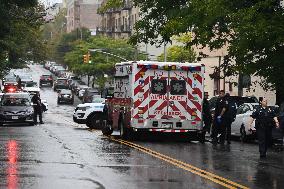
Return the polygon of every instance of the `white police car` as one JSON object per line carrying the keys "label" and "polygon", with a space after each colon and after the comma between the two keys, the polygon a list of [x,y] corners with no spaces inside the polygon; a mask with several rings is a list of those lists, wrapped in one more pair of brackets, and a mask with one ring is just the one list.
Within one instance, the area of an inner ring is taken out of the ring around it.
{"label": "white police car", "polygon": [[94,128],[97,126],[97,122],[99,119],[101,114],[103,113],[105,104],[105,99],[103,98],[97,98],[93,98],[93,99],[91,103],[88,103],[80,104],[75,108],[73,116],[73,121],[79,124],[85,124],[90,128]]}

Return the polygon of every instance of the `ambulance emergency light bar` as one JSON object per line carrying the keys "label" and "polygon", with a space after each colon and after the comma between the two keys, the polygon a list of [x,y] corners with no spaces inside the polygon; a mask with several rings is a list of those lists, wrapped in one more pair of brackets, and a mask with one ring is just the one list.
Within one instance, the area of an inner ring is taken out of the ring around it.
{"label": "ambulance emergency light bar", "polygon": [[171,70],[176,70],[191,71],[191,72],[196,71],[201,71],[201,66],[187,66],[171,65],[165,65],[149,64],[137,64],[138,69],[139,68],[154,69]]}

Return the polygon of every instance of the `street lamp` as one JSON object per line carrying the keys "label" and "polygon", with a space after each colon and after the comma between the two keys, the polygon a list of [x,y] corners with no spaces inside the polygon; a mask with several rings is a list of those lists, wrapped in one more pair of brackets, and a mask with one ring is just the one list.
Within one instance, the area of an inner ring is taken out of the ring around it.
{"label": "street lamp", "polygon": [[[108,52],[105,52],[104,49],[88,49],[90,53],[91,52],[97,52],[101,53],[115,57],[119,58],[124,61],[130,61],[118,55],[113,54]],[[108,57],[107,58],[108,60]]]}

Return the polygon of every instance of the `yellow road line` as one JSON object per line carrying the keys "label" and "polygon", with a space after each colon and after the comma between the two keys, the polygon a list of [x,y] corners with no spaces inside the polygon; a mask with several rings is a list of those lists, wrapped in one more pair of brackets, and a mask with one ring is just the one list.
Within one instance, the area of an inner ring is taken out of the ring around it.
{"label": "yellow road line", "polygon": [[127,141],[126,141],[119,139],[118,140],[116,139],[111,138],[111,139],[121,143],[123,142],[124,144],[126,143],[132,146],[134,146],[140,149],[142,149],[150,153],[150,154],[154,154],[159,156],[163,158],[169,159],[169,160],[182,165],[188,167],[193,170],[196,171],[200,172],[202,175],[206,175],[211,177],[215,179],[222,180],[220,181],[228,183],[239,188],[246,189],[248,189],[248,187],[244,186],[232,181],[217,175],[206,171],[194,166],[181,161],[165,155],[158,152],[134,143]]}
{"label": "yellow road line", "polygon": [[[243,189],[250,189],[247,187],[242,185],[222,177],[212,173],[206,171],[194,166],[178,160],[160,153],[158,152],[134,143],[127,141],[119,139],[116,139],[112,136],[109,137],[109,139],[114,141],[128,146],[148,154],[152,156],[162,160],[178,167],[182,169],[190,172],[200,176],[220,185],[230,189],[242,188]],[[94,132],[98,133],[98,130],[91,130]]]}

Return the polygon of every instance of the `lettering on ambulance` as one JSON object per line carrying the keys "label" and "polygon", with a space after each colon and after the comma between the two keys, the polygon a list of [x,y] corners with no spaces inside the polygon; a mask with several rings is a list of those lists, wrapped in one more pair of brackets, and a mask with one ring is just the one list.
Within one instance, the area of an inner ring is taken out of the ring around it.
{"label": "lettering on ambulance", "polygon": [[[168,100],[167,96],[163,95],[152,94],[150,97],[150,100]],[[180,95],[178,96],[170,96],[169,100],[178,101],[182,101],[186,100],[186,97],[184,96],[180,96]]]}
{"label": "lettering on ambulance", "polygon": [[177,116],[181,116],[182,115],[180,111],[174,111],[168,112],[160,110],[155,110],[154,113],[154,115],[162,115]]}

